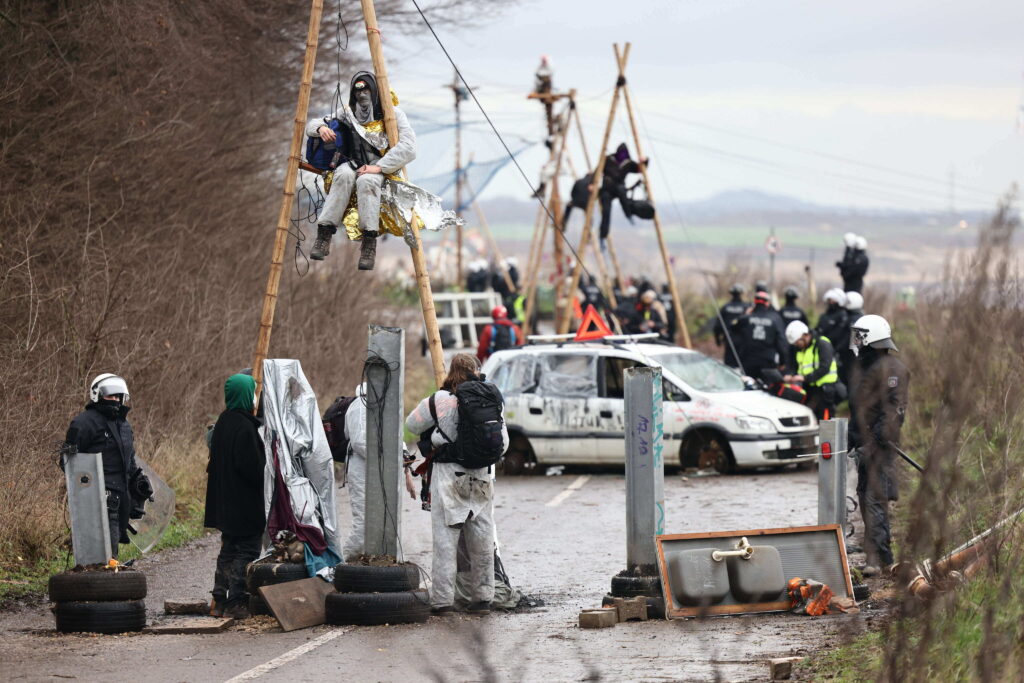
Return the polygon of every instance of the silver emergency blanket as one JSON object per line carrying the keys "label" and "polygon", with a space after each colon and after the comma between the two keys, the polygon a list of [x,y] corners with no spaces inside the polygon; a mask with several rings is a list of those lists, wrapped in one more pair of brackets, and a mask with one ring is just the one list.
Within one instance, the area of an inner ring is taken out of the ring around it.
{"label": "silver emergency blanket", "polygon": [[386,222],[391,218],[400,230],[407,245],[414,248],[418,247],[411,225],[415,215],[419,220],[419,228],[436,231],[464,224],[463,220],[457,217],[453,210],[445,210],[439,197],[411,183],[386,178],[381,188],[381,204],[382,222]]}
{"label": "silver emergency blanket", "polygon": [[273,441],[276,435],[281,472],[289,492],[293,511],[300,522],[321,529],[328,547],[340,556],[341,548],[338,537],[333,462],[315,395],[302,370],[298,360],[266,359],[263,368],[263,387],[261,399],[264,413],[264,424],[261,431],[267,457],[264,479],[265,512],[269,517],[275,482],[275,471],[273,457]]}

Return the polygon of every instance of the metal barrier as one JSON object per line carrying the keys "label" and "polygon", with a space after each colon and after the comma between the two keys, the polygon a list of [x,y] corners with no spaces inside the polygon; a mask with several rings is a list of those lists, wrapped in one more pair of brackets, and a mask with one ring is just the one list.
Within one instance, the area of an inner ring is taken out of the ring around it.
{"label": "metal barrier", "polygon": [[848,419],[834,419],[820,421],[820,451],[818,461],[818,525],[839,524],[845,531],[847,527],[847,481]]}
{"label": "metal barrier", "polygon": [[500,294],[491,292],[434,293],[434,302],[437,313],[437,321],[440,334],[451,334],[452,348],[465,349],[476,349],[479,343],[478,328],[492,322],[491,310],[503,303]]}

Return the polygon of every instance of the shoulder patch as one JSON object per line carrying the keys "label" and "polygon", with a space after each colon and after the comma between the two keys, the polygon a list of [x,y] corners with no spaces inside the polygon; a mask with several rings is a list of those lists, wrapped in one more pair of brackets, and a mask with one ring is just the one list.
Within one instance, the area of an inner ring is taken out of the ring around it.
{"label": "shoulder patch", "polygon": [[898,386],[899,380],[897,376],[889,376],[888,379],[888,386],[891,388],[895,388]]}

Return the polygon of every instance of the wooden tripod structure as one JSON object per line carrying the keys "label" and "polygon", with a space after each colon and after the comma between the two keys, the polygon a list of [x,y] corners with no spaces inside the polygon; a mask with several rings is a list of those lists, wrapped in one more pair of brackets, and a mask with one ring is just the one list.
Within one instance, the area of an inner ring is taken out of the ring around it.
{"label": "wooden tripod structure", "polygon": [[[644,159],[641,143],[628,86],[625,75],[631,44],[627,42],[621,52],[618,43],[613,46],[618,69],[618,74],[609,114],[594,175],[594,180],[588,200],[580,242],[577,252],[583,255],[591,239],[591,228],[595,204],[599,191],[599,184],[602,178],[610,138],[620,95],[625,102],[633,137],[635,152],[639,162]],[[692,344],[687,327],[670,258],[664,238],[660,220],[660,214],[656,211],[654,217],[654,223],[663,264],[673,302],[677,325],[677,341],[682,346],[690,348]],[[583,264],[578,261],[571,277],[570,291],[575,292],[578,288]],[[646,164],[640,163],[641,172],[648,195],[648,200],[654,205]],[[561,335],[569,331],[569,319],[561,320],[557,330]]]}
{"label": "wooden tripod structure", "polygon": [[[258,398],[262,388],[262,363],[267,357],[278,293],[298,170],[301,163],[301,146],[308,114],[308,107],[324,0],[312,0],[305,56],[282,200],[275,236],[270,272],[263,304],[259,331],[252,369]],[[429,275],[426,266],[415,215],[411,221],[415,244],[410,249],[420,298],[431,361],[436,383],[440,387],[445,377],[444,359]],[[398,132],[377,19],[373,0],[361,0],[369,45],[384,117],[384,125],[391,146],[397,143]]]}

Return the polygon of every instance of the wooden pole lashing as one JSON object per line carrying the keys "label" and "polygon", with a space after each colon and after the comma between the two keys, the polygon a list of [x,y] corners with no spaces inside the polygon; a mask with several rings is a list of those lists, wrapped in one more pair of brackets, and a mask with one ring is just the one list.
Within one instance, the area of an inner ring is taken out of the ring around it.
{"label": "wooden pole lashing", "polygon": [[263,376],[263,362],[267,357],[281,278],[284,254],[289,232],[290,217],[294,200],[295,190],[307,117],[324,0],[312,0],[303,67],[300,83],[281,204],[279,211],[271,262],[262,308],[258,336],[251,370],[256,383],[257,402],[262,390]]}
{"label": "wooden pole lashing", "polygon": [[[443,348],[440,337],[429,275],[426,265],[418,227],[413,219],[412,230],[416,244],[410,248],[416,278],[427,337],[427,341],[436,383],[440,387],[446,375],[444,364]],[[380,32],[377,21],[373,0],[360,0],[366,28],[368,42],[384,116],[384,125],[390,144],[395,145],[398,139],[398,133],[393,104],[390,95],[390,89]]]}

